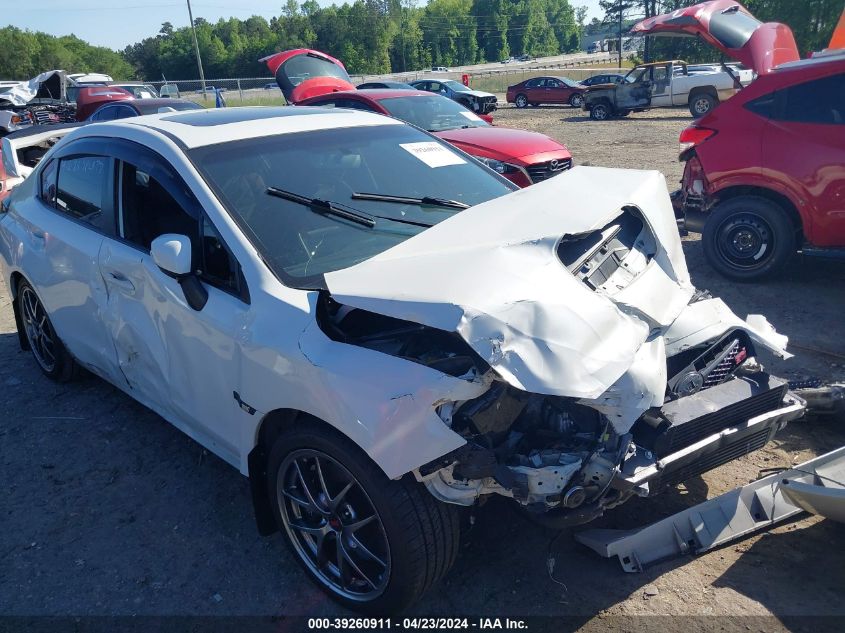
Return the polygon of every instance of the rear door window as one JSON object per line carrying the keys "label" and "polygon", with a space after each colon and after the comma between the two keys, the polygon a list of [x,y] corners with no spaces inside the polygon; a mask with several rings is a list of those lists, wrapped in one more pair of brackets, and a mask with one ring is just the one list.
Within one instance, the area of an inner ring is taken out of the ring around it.
{"label": "rear door window", "polygon": [[784,121],[830,125],[840,125],[845,124],[845,74],[839,74],[803,83],[783,90],[783,104],[782,113],[774,118]]}
{"label": "rear door window", "polygon": [[58,177],[56,186],[55,205],[59,211],[73,218],[87,223],[101,232],[112,236],[116,234],[116,226],[113,199],[114,185],[114,162],[111,158],[103,156],[78,156],[65,158],[59,161]]}

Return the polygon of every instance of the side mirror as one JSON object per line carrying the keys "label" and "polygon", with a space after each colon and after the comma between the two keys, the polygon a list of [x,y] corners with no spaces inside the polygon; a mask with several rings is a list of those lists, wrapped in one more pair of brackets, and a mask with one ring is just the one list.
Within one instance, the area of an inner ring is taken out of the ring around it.
{"label": "side mirror", "polygon": [[176,234],[163,234],[152,241],[151,248],[151,255],[154,262],[164,273],[176,279],[180,285],[188,305],[193,309],[198,311],[203,309],[208,299],[208,292],[197,276],[192,270],[192,249],[190,240],[187,236]]}

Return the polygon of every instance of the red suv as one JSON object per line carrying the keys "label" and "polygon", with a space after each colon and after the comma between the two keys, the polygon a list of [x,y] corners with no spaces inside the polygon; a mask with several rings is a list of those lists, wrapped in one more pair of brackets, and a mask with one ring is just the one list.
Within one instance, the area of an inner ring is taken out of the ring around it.
{"label": "red suv", "polygon": [[738,280],[754,280],[777,272],[798,249],[809,254],[828,254],[828,249],[845,247],[845,53],[841,52],[781,66],[771,73],[758,78],[753,84],[682,132],[680,139],[683,149],[679,159],[686,162],[681,190],[675,194],[676,207],[683,211],[686,229],[702,233],[703,248],[708,262],[723,275]]}
{"label": "red suv", "polygon": [[738,3],[728,0],[718,0],[645,21],[634,27],[636,33],[698,35],[728,55],[752,67],[758,76],[754,82],[680,134],[681,160],[686,163],[681,189],[672,195],[675,208],[688,230],[702,233],[703,250],[709,263],[724,276],[741,281],[757,280],[777,272],[799,248],[806,254],[841,254],[845,245],[845,51],[833,49],[801,61],[791,31],[781,23],[761,24]]}

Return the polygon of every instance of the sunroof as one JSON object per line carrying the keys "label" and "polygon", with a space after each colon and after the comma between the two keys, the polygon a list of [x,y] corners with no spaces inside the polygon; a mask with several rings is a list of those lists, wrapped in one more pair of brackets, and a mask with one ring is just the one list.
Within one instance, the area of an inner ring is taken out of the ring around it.
{"label": "sunroof", "polygon": [[325,113],[341,114],[343,110],[311,107],[281,106],[282,107],[219,108],[203,110],[194,110],[160,118],[164,121],[198,127],[206,127],[289,116],[301,116]]}

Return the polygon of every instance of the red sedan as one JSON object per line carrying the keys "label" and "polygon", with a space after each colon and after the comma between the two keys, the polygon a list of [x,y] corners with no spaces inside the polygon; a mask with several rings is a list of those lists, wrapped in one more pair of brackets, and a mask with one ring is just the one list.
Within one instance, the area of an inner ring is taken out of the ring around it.
{"label": "red sedan", "polygon": [[567,104],[579,109],[583,103],[583,94],[588,88],[566,77],[535,77],[507,88],[506,101],[515,104],[517,108],[524,108],[529,105],[536,106],[543,104]]}
{"label": "red sedan", "polygon": [[360,109],[395,117],[432,133],[471,155],[519,186],[524,187],[559,174],[572,167],[572,156],[565,146],[542,134],[508,128],[492,127],[488,121],[448,98],[428,92],[413,90],[355,90],[342,64],[337,60],[317,51],[300,49],[276,54],[265,59],[289,102],[298,105]]}

